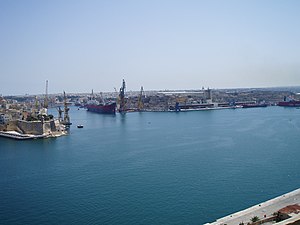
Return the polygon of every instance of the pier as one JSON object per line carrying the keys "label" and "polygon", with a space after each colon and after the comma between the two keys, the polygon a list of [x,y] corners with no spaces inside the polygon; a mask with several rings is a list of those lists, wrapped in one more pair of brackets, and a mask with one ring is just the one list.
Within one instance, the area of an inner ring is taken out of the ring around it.
{"label": "pier", "polygon": [[[253,225],[260,224],[275,224],[276,218],[284,219],[276,224],[280,225],[287,224],[300,224],[300,188],[293,191],[275,198],[262,203],[256,205],[249,208],[232,214],[219,219],[212,223],[207,223],[204,225],[232,225],[249,224]],[[258,220],[255,222],[252,221],[255,216]]]}

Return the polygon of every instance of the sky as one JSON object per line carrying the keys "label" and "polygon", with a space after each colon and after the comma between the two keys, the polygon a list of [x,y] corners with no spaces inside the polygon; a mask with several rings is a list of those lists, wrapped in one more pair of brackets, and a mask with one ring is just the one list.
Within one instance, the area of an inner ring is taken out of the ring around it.
{"label": "sky", "polygon": [[46,79],[49,81],[49,93],[61,93],[64,89],[67,93],[90,92],[110,92],[120,88],[122,79],[126,80],[127,90],[139,90],[142,85],[145,90],[169,90],[200,89],[204,87],[217,88],[269,87],[280,86],[300,86],[300,1],[296,0],[94,0],[0,0],[0,95],[41,94],[45,92]]}

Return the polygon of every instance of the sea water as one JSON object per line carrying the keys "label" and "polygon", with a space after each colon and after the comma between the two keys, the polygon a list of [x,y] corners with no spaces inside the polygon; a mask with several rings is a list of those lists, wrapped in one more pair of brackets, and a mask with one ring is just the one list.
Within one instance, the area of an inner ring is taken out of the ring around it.
{"label": "sea water", "polygon": [[[69,135],[57,138],[21,141],[0,138],[0,224],[54,224],[161,225],[182,224],[189,225],[203,224],[298,188],[300,183],[300,110],[295,108],[266,107],[262,108],[216,110],[172,113],[168,112],[154,113],[149,112],[120,114],[114,116],[92,113],[73,107],[70,112],[72,123]],[[82,124],[85,128],[77,129],[76,124]]]}

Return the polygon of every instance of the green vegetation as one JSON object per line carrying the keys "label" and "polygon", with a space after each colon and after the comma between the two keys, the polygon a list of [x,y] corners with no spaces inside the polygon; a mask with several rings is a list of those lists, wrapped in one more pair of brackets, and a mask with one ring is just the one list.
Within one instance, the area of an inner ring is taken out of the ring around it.
{"label": "green vegetation", "polygon": [[53,119],[54,117],[54,116],[50,114],[51,115],[40,115],[40,114],[36,116],[31,115],[27,116],[26,122],[27,121],[43,121],[41,120],[45,121],[48,121]]}
{"label": "green vegetation", "polygon": [[38,121],[39,119],[38,118],[31,115],[29,115],[28,117],[27,115],[26,121]]}
{"label": "green vegetation", "polygon": [[251,218],[251,220],[253,223],[259,221],[260,220],[258,216],[253,216],[255,217]]}

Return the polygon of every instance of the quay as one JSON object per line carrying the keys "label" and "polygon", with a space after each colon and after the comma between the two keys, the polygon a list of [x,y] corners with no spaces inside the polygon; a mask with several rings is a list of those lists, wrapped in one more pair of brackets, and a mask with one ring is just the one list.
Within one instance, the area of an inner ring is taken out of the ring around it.
{"label": "quay", "polygon": [[22,134],[15,131],[0,131],[0,136],[14,139],[20,140],[33,139],[44,138],[48,135],[43,134],[41,135],[25,134]]}
{"label": "quay", "polygon": [[[232,214],[219,219],[212,223],[207,223],[203,225],[238,225],[249,224],[253,225],[262,224],[275,224],[282,225],[286,224],[295,225],[300,225],[300,188],[293,191],[275,198],[262,203],[256,205],[244,210]],[[252,219],[256,217],[256,219]]]}

